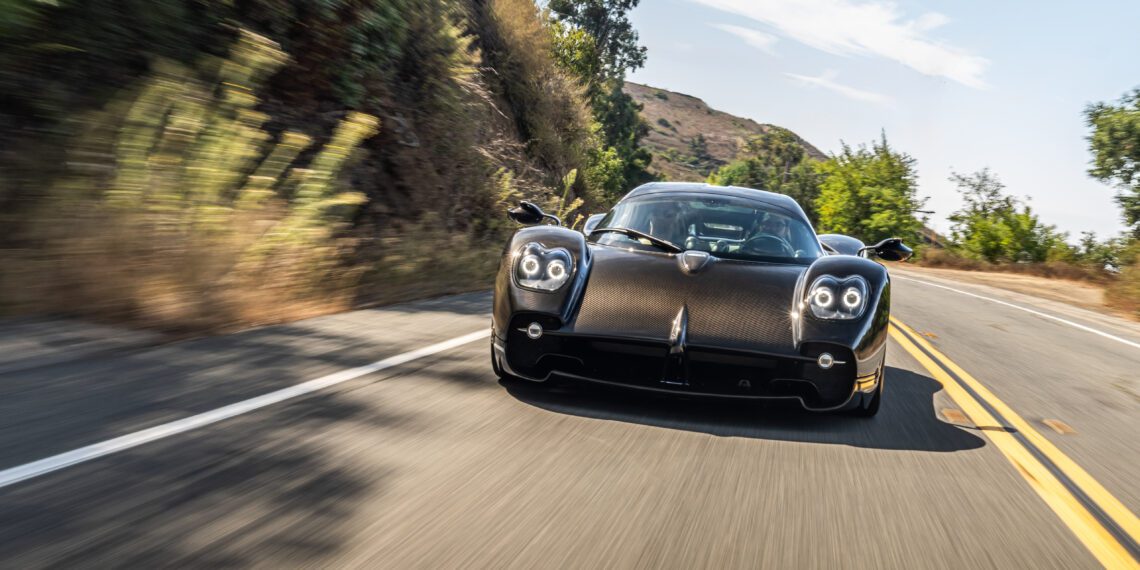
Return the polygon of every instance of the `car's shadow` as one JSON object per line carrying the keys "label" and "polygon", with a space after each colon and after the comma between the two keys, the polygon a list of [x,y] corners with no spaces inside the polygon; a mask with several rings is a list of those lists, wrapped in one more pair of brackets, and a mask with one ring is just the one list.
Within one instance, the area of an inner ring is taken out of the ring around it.
{"label": "car's shadow", "polygon": [[519,380],[502,380],[502,384],[511,395],[524,403],[557,413],[703,433],[719,436],[844,445],[867,448],[945,452],[973,449],[984,446],[986,441],[968,429],[947,423],[938,418],[933,407],[933,396],[941,387],[934,379],[899,368],[887,367],[885,399],[878,415],[870,419],[834,414],[809,413],[790,403],[759,404],[754,402],[676,398],[637,391],[612,389],[580,384],[552,387]]}

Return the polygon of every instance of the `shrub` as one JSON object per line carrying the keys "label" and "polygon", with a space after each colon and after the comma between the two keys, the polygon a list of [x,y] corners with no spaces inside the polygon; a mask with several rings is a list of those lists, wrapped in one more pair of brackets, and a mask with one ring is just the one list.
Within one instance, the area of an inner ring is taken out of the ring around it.
{"label": "shrub", "polygon": [[1140,261],[1122,269],[1118,278],[1113,281],[1105,290],[1105,302],[1111,306],[1129,313],[1132,317],[1140,319]]}
{"label": "shrub", "polygon": [[73,167],[38,208],[28,238],[34,249],[4,266],[19,267],[20,278],[5,285],[22,287],[25,301],[75,313],[135,322],[168,329],[214,327],[238,322],[278,320],[345,305],[357,271],[345,263],[351,244],[343,232],[365,196],[340,187],[338,175],[360,142],[378,132],[377,118],[350,112],[304,169],[296,166],[296,159],[313,141],[306,135],[284,131],[275,142],[263,126],[268,117],[257,111],[256,87],[287,58],[271,40],[245,31],[226,60],[205,66],[216,70],[214,82],[201,81],[193,70],[171,62],[160,63],[141,87],[90,123],[96,127],[73,148]]}
{"label": "shrub", "polygon": [[921,249],[915,260],[917,264],[928,267],[976,271],[1000,272],[1022,274],[1042,277],[1086,281],[1101,284],[1111,283],[1113,279],[1112,275],[1102,269],[1062,261],[1006,263],[993,263],[961,255],[952,250],[930,247]]}

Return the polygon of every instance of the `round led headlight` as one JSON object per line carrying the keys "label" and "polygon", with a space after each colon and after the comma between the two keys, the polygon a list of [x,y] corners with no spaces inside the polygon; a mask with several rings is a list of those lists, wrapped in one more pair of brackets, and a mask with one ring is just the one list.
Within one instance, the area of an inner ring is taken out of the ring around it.
{"label": "round led headlight", "polygon": [[523,257],[519,265],[521,273],[528,277],[534,277],[538,276],[540,269],[540,262],[538,257],[532,254]]}
{"label": "round led headlight", "polygon": [[565,278],[567,271],[565,263],[561,260],[555,259],[548,264],[546,273],[548,278],[554,280],[560,280]]}
{"label": "round led headlight", "polygon": [[832,320],[849,320],[859,318],[864,312],[869,291],[869,286],[864,278],[857,275],[845,277],[840,277],[829,275],[824,275],[815,279],[808,290],[806,298],[811,314],[817,318]]}
{"label": "round led headlight", "polygon": [[813,291],[812,298],[812,303],[817,306],[824,308],[830,307],[832,304],[834,299],[834,295],[829,287],[825,286],[820,286]]}
{"label": "round led headlight", "polygon": [[572,271],[572,257],[566,248],[547,248],[538,242],[531,242],[526,244],[515,253],[514,275],[516,284],[520,287],[526,289],[545,292],[557,291],[569,281]]}

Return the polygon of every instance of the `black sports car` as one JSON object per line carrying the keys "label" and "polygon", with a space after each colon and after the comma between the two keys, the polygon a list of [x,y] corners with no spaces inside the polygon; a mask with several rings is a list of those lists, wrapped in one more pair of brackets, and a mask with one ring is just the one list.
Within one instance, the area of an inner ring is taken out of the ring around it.
{"label": "black sports car", "polygon": [[[539,382],[555,379],[595,382],[685,395],[764,399],[791,398],[813,411],[848,410],[858,415],[874,416],[881,402],[891,283],[886,269],[866,256],[905,261],[912,251],[894,237],[868,248],[854,238],[836,235],[817,236],[800,206],[788,196],[752,189],[688,183],[649,183],[629,192],[610,212],[589,217],[581,232],[561,227],[561,222],[526,201],[509,213],[514,220],[534,226],[517,230],[504,251],[495,286],[491,360],[497,375]],[[535,225],[549,219],[555,225]]]}

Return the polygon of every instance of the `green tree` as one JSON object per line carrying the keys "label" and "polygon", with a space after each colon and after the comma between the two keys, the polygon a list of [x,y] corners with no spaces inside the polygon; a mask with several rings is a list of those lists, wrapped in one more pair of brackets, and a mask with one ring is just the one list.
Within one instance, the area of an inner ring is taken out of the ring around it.
{"label": "green tree", "polygon": [[581,80],[591,81],[601,75],[601,60],[593,37],[586,30],[566,24],[559,20],[553,18],[549,23],[552,36],[552,55],[559,66]]}
{"label": "green tree", "polygon": [[[590,155],[606,164],[591,164],[586,170],[587,179],[599,172],[621,172],[621,182],[588,180],[591,185],[604,188],[609,199],[616,199],[629,187],[651,179],[646,170],[651,160],[651,155],[639,142],[650,130],[640,116],[641,106],[623,91],[625,73],[643,66],[645,58],[645,48],[637,45],[638,36],[628,18],[628,11],[637,6],[639,0],[552,0],[548,7],[552,16],[551,29],[554,58],[561,68],[575,76],[584,88],[594,119],[598,123],[601,149]],[[621,167],[615,170],[613,160],[621,160]]]}
{"label": "green tree", "polygon": [[1087,138],[1094,159],[1089,174],[1101,181],[1117,185],[1121,190],[1116,199],[1123,209],[1124,220],[1132,229],[1133,237],[1140,238],[1140,87],[1120,99],[1116,104],[1096,103],[1085,108],[1086,121],[1092,132]]}
{"label": "green tree", "polygon": [[819,177],[813,165],[814,161],[808,159],[805,149],[797,137],[788,130],[772,126],[769,131],[762,135],[750,138],[744,145],[743,157],[719,168],[708,177],[711,184],[743,186],[777,192],[793,197],[803,208],[813,222],[817,221],[814,204],[819,194]]}
{"label": "green tree", "polygon": [[896,151],[890,147],[884,134],[880,141],[856,149],[844,144],[840,153],[818,164],[814,170],[823,178],[815,204],[820,232],[846,234],[873,243],[889,237],[913,238],[923,226],[915,215],[926,201],[917,197],[915,160],[907,154]]}
{"label": "green tree", "polygon": [[639,4],[640,0],[551,0],[548,6],[557,19],[593,37],[598,61],[598,72],[592,79],[604,82],[624,79],[626,72],[643,67],[646,57],[646,48],[638,45],[639,36],[629,19],[628,13]]}
{"label": "green tree", "polygon": [[1030,207],[1004,192],[1005,186],[988,168],[971,174],[953,173],[949,180],[957,185],[965,205],[948,218],[953,222],[952,239],[956,248],[966,256],[990,262],[1039,262],[1073,257],[1073,252],[1065,241],[1065,235],[1057,232],[1054,226],[1042,224]]}
{"label": "green tree", "polygon": [[1118,270],[1123,268],[1135,261],[1136,248],[1133,241],[1124,235],[1103,240],[1099,240],[1094,232],[1087,231],[1082,233],[1074,253],[1077,261],[1098,269],[1112,268]]}

